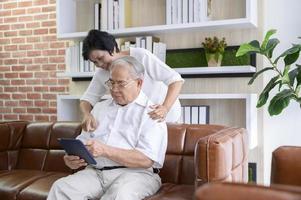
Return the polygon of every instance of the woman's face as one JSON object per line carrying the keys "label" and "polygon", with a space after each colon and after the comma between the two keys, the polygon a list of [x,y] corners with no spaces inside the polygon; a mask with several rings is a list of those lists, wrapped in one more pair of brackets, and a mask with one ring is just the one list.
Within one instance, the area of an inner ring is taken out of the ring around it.
{"label": "woman's face", "polygon": [[89,60],[94,63],[96,67],[99,67],[103,69],[108,70],[108,69],[110,65],[113,60],[113,56],[110,55],[107,51],[101,50],[92,50],[89,55]]}

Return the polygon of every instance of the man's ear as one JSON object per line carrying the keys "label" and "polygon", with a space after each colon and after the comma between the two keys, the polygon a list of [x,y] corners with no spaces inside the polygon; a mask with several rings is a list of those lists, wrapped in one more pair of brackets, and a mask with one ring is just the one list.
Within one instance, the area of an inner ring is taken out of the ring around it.
{"label": "man's ear", "polygon": [[138,87],[141,88],[142,88],[143,80],[139,78],[138,80],[137,78],[138,82]]}

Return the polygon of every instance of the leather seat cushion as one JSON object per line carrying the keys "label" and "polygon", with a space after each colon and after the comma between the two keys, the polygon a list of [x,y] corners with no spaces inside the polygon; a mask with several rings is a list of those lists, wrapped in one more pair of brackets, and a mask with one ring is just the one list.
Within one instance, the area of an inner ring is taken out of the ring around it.
{"label": "leather seat cushion", "polygon": [[6,173],[0,174],[0,195],[1,199],[9,200],[14,199],[16,199],[17,194],[23,189],[27,186],[34,182],[36,180],[43,177],[51,175],[51,172],[46,172],[35,170],[13,170]]}
{"label": "leather seat cushion", "polygon": [[44,177],[43,177],[35,181],[31,184],[22,190],[18,196],[18,200],[32,200],[30,199],[39,200],[45,200],[53,183],[58,179],[64,177],[68,175],[67,173],[57,173]]}

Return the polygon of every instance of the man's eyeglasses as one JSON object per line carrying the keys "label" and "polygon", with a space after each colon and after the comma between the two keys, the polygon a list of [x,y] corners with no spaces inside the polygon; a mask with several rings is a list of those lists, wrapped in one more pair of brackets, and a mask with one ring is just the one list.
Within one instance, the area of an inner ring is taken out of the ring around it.
{"label": "man's eyeglasses", "polygon": [[110,89],[112,90],[114,87],[114,86],[118,89],[123,89],[127,87],[128,87],[129,84],[135,81],[133,79],[126,81],[114,81],[109,79],[109,81],[108,79],[105,83],[109,88]]}

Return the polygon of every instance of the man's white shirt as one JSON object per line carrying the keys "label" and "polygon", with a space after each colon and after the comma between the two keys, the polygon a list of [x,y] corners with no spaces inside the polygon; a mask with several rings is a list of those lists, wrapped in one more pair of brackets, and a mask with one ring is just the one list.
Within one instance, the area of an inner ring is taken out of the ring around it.
{"label": "man's white shirt", "polygon": [[[165,156],[167,145],[167,128],[165,122],[158,122],[151,119],[147,113],[152,110],[148,107],[153,104],[143,92],[141,91],[138,97],[134,101],[127,105],[123,106],[117,105],[113,99],[102,101],[96,104],[91,112],[99,124],[97,128],[92,134],[84,131],[77,138],[84,142],[89,139],[95,139],[107,145],[124,149],[136,149],[142,153],[150,159],[154,161],[153,168],[162,168]],[[96,159],[98,168],[106,166],[118,166],[119,164],[109,159],[102,157],[97,157]]]}

